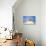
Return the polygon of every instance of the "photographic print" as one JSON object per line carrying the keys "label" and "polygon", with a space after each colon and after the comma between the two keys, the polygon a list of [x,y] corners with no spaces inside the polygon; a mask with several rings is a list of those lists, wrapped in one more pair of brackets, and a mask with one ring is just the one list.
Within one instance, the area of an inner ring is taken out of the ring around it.
{"label": "photographic print", "polygon": [[35,16],[23,16],[23,23],[26,24],[35,24],[36,18]]}

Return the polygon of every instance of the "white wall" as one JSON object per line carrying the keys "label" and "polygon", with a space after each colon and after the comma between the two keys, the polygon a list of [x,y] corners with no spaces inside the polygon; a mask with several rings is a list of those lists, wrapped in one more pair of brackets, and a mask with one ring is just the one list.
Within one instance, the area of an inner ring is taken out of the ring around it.
{"label": "white wall", "polygon": [[[29,0],[27,2],[26,1],[24,2],[22,1],[22,3],[20,3],[20,5],[17,5],[17,7],[16,7],[16,4],[14,5],[13,10],[14,11],[14,15],[15,15],[15,23],[16,25],[15,25],[16,28],[19,32],[23,32],[25,37],[28,37],[29,39],[32,39],[36,41],[37,46],[46,46],[46,0],[41,0],[41,3],[40,0]],[[36,16],[36,24],[35,25],[25,25],[23,24],[23,16],[28,16],[29,15],[29,16],[35,15]],[[39,44],[42,44],[42,45],[39,45]],[[29,36],[29,35],[31,35]],[[27,35],[28,34],[28,35]],[[31,36],[31,37],[30,37]]]}
{"label": "white wall", "polygon": [[[15,24],[16,28],[19,32],[23,32],[25,38],[28,37],[26,38],[31,39],[35,41],[36,45],[37,46],[41,46],[41,18],[40,20],[41,16],[41,0],[23,0],[23,2],[19,5],[18,5],[16,9],[16,5],[14,5],[14,9],[15,13],[14,11],[15,20]],[[36,24],[32,25],[24,25],[23,22],[23,16],[36,16]]]}
{"label": "white wall", "polygon": [[42,4],[41,7],[41,16],[42,14],[41,19],[41,29],[42,27],[41,34],[42,42],[42,46],[46,46],[46,0],[42,0],[41,3]]}
{"label": "white wall", "polygon": [[12,7],[16,1],[17,0],[0,0],[0,27],[6,27],[10,29],[12,28]]}

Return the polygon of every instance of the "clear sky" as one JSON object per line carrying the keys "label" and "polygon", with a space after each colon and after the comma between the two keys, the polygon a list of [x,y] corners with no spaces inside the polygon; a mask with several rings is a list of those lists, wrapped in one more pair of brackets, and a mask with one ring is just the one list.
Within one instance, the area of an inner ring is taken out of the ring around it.
{"label": "clear sky", "polygon": [[23,16],[23,21],[28,21],[30,19],[33,21],[35,21],[35,16]]}

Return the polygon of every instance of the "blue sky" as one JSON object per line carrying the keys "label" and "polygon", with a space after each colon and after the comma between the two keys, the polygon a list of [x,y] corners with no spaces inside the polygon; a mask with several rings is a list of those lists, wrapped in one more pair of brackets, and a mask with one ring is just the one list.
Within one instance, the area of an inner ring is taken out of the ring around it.
{"label": "blue sky", "polygon": [[35,22],[35,16],[23,16],[23,21],[28,21],[30,19]]}

